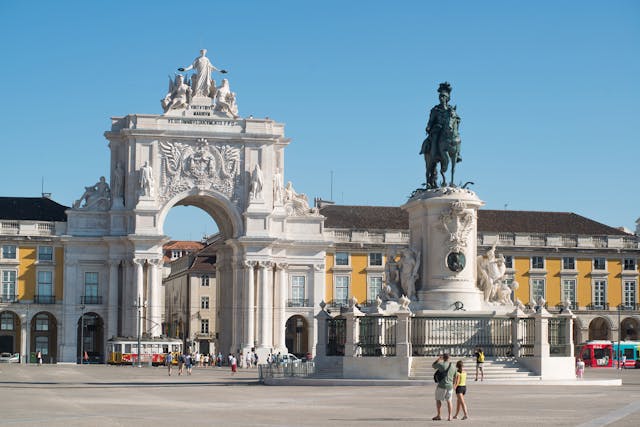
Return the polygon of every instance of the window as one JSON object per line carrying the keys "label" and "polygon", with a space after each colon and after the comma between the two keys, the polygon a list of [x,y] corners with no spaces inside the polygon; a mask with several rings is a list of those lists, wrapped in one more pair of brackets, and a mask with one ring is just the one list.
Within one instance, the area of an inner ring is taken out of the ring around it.
{"label": "window", "polygon": [[292,283],[291,294],[293,302],[300,302],[304,301],[305,297],[305,285],[306,277],[301,275],[296,275],[291,277]]}
{"label": "window", "polygon": [[51,246],[39,246],[38,249],[38,260],[41,261],[53,261],[53,247]]}
{"label": "window", "polygon": [[12,314],[7,312],[3,312],[5,313],[0,314],[0,330],[9,331],[13,331],[14,329],[14,318]]}
{"label": "window", "polygon": [[575,303],[576,293],[576,279],[566,279],[562,281],[562,298],[561,302],[565,302],[569,301],[573,304]]}
{"label": "window", "polygon": [[593,261],[593,269],[596,270],[606,270],[606,259],[602,257],[595,257]]}
{"label": "window", "polygon": [[209,296],[202,296],[201,299],[200,309],[209,309]]}
{"label": "window", "polygon": [[340,266],[348,266],[349,264],[349,253],[347,252],[336,252],[335,257],[335,265]]}
{"label": "window", "polygon": [[606,301],[606,281],[599,280],[594,282],[593,293],[594,291],[593,298],[593,305],[597,308],[604,308]]}
{"label": "window", "polygon": [[201,278],[201,286],[207,287],[210,286],[210,282],[209,277],[208,275],[202,275]]}
{"label": "window", "polygon": [[377,296],[381,294],[382,290],[382,276],[369,276],[367,286],[367,300],[371,302],[375,300]]}
{"label": "window", "polygon": [[53,281],[52,279],[53,275],[51,271],[38,271],[37,276],[37,296],[51,296],[53,293]]}
{"label": "window", "polygon": [[636,301],[636,281],[624,281],[623,296],[623,307],[628,308],[635,309]]}
{"label": "window", "polygon": [[504,257],[505,261],[504,260],[505,266],[505,268],[509,269],[513,269],[513,256],[509,255],[505,255]]}
{"label": "window", "polygon": [[2,270],[2,301],[7,302],[13,302],[16,297],[16,271],[12,270]]}
{"label": "window", "polygon": [[632,258],[625,258],[623,262],[623,269],[627,271],[632,270],[630,271],[635,271],[636,269],[636,259]]}
{"label": "window", "polygon": [[183,255],[183,252],[180,250],[171,250],[171,259],[173,260],[179,258]]}
{"label": "window", "polygon": [[99,277],[98,272],[85,272],[84,294],[83,303],[88,304],[96,304],[100,303],[98,295]]}
{"label": "window", "polygon": [[381,266],[383,265],[382,260],[382,253],[370,253],[369,256],[369,266]]}
{"label": "window", "polygon": [[539,296],[546,300],[545,295],[545,279],[532,279],[531,285],[532,293],[532,302],[537,303]]}
{"label": "window", "polygon": [[38,331],[48,331],[49,329],[49,317],[45,314],[40,314],[36,316],[35,321],[35,330]]}
{"label": "window", "polygon": [[563,257],[562,260],[562,269],[567,270],[575,270],[575,258],[573,257]]}
{"label": "window", "polygon": [[40,351],[43,357],[48,355],[48,349],[49,337],[46,335],[39,335],[35,337],[35,350],[36,352]]}
{"label": "window", "polygon": [[534,269],[544,269],[544,257],[538,256],[532,256],[531,259],[531,268]]}
{"label": "window", "polygon": [[201,319],[201,323],[200,332],[203,334],[208,334],[209,332],[209,319]]}
{"label": "window", "polygon": [[14,245],[3,245],[2,248],[2,257],[5,259],[16,259],[17,257],[16,246]]}
{"label": "window", "polygon": [[350,276],[335,276],[335,287],[334,296],[335,294],[334,300],[336,303],[345,305],[348,303],[349,293],[349,282]]}

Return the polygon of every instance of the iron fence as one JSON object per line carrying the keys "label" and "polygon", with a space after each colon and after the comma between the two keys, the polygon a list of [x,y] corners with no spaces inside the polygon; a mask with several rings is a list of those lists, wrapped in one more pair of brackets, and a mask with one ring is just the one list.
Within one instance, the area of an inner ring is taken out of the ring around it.
{"label": "iron fence", "polygon": [[346,328],[346,319],[337,317],[337,318],[327,319],[327,339],[326,356],[345,356]]}
{"label": "iron fence", "polygon": [[570,355],[570,348],[567,337],[567,319],[563,318],[550,318],[548,324],[548,337],[550,348],[550,357],[565,357]]}
{"label": "iron fence", "polygon": [[518,318],[517,330],[518,328],[517,337],[518,335],[517,341],[519,352],[518,357],[534,357],[535,331],[535,319],[531,318]]}
{"label": "iron fence", "polygon": [[359,350],[359,355],[364,357],[387,356],[396,356],[396,337],[397,317],[379,316],[368,316],[359,318],[359,340],[357,344]]}
{"label": "iron fence", "polygon": [[481,347],[488,357],[512,356],[512,320],[507,318],[502,319],[498,318],[487,319],[481,318],[441,318],[421,317],[417,316],[411,319],[410,332],[413,356],[436,356],[443,353],[448,353],[453,356],[472,356],[476,347]]}

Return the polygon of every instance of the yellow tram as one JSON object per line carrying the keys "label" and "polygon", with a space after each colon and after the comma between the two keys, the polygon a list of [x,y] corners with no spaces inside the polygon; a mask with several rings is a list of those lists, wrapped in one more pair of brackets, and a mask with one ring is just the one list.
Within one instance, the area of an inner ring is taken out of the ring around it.
{"label": "yellow tram", "polygon": [[[140,340],[140,363],[150,363],[154,365],[161,365],[165,364],[165,357],[170,351],[173,356],[172,364],[177,364],[178,355],[182,353],[183,347],[182,341],[178,339],[166,338],[145,338]],[[138,362],[138,340],[134,338],[113,337],[107,341],[107,363],[115,365],[120,365],[133,364]]]}

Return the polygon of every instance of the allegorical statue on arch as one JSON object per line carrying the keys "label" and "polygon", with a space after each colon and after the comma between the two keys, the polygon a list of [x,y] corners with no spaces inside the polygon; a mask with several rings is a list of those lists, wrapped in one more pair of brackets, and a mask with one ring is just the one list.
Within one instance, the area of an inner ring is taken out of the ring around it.
{"label": "allegorical statue on arch", "polygon": [[172,111],[188,109],[190,105],[209,106],[218,114],[233,118],[238,118],[238,108],[236,102],[236,94],[230,90],[228,79],[222,79],[220,86],[216,86],[216,82],[211,75],[215,72],[226,74],[226,70],[215,67],[206,55],[207,49],[202,49],[191,65],[177,69],[181,72],[194,71],[188,78],[178,73],[174,78],[169,77],[169,91],[161,102],[164,113]]}

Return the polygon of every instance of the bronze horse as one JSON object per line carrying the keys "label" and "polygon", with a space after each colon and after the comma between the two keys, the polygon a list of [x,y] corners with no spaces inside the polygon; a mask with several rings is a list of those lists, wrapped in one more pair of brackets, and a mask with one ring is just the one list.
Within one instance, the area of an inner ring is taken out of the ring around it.
{"label": "bronze horse", "polygon": [[447,186],[446,178],[445,174],[451,162],[451,179],[448,186],[455,187],[454,178],[456,164],[462,160],[460,156],[460,148],[461,142],[458,130],[460,121],[459,117],[455,111],[455,107],[452,107],[448,116],[447,123],[437,131],[432,133],[424,140],[421,152],[425,157],[427,189],[437,188],[437,167],[440,163],[440,173],[442,177],[442,187]]}

